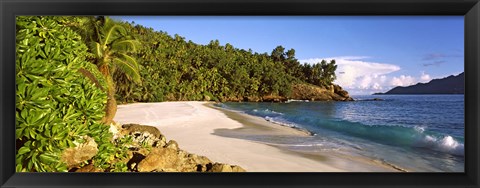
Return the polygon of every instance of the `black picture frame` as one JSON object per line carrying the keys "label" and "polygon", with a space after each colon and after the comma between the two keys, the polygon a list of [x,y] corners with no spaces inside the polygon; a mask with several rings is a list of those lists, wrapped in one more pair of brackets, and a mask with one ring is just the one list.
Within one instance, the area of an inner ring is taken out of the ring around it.
{"label": "black picture frame", "polygon": [[[0,71],[0,187],[157,187],[349,187],[456,187],[468,188],[479,187],[479,145],[479,104],[480,22],[480,0],[227,0],[67,0],[1,0],[0,9],[1,14]],[[15,19],[16,15],[463,15],[465,19],[465,125],[465,173],[15,173],[15,33]]]}

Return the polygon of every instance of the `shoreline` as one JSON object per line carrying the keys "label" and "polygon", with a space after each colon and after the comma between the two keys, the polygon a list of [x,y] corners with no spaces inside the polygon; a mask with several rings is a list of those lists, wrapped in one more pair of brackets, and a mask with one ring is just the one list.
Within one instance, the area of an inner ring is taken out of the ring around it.
{"label": "shoreline", "polygon": [[384,165],[353,156],[344,157],[326,152],[319,154],[315,154],[291,151],[285,148],[243,138],[244,136],[261,137],[267,136],[276,137],[306,137],[310,136],[307,132],[297,129],[272,123],[262,118],[228,110],[213,106],[212,102],[181,101],[183,102],[139,103],[119,105],[114,121],[121,123],[135,123],[157,127],[169,140],[176,140],[180,148],[189,152],[205,156],[211,160],[240,166],[249,172],[398,172],[399,170],[385,164]]}
{"label": "shoreline", "polygon": [[[226,109],[219,107],[215,106],[214,103],[205,103],[204,106],[215,109],[222,112],[229,118],[238,122],[244,126],[239,130],[248,129],[255,129],[255,131],[269,131],[267,132],[263,132],[273,135],[286,135],[307,136],[313,136],[314,133],[302,128],[296,127],[291,127],[280,124],[274,122],[268,121],[263,118],[247,114],[242,112]],[[260,132],[253,132],[253,131],[249,134],[257,134]]]}
{"label": "shoreline", "polygon": [[[215,106],[211,103],[209,104],[205,104],[205,106],[216,109],[226,114],[229,118],[239,122],[244,126],[234,130],[216,130],[217,135],[228,137],[232,137],[250,140],[244,136],[251,135],[266,133],[270,135],[286,135],[296,137],[310,137],[315,135],[308,130],[297,127],[291,127],[265,120],[264,118],[251,115],[238,111],[223,108]],[[356,170],[351,172],[365,171],[358,168],[364,167],[368,171],[378,168],[384,170],[378,172],[408,172],[408,170],[386,162],[364,157],[350,156],[346,156],[345,154],[329,152],[316,153],[310,152],[294,151],[287,148],[281,144],[277,144],[258,141],[255,142],[278,148],[289,154],[326,162],[326,158],[335,166],[341,166],[344,168],[348,168],[352,164],[344,165],[348,162],[355,163],[363,163],[361,164],[357,164]],[[262,132],[269,128],[268,132]]]}

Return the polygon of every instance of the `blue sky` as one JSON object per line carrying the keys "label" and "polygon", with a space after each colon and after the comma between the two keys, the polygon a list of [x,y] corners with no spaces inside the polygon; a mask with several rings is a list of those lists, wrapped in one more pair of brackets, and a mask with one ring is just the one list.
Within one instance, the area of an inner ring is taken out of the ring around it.
{"label": "blue sky", "polygon": [[458,74],[464,71],[464,20],[463,16],[347,16],[223,16],[122,16],[114,18],[153,28],[158,31],[164,31],[171,35],[178,34],[198,44],[208,44],[211,40],[218,39],[222,45],[229,43],[237,48],[248,49],[261,53],[265,52],[270,53],[277,45],[281,45],[287,49],[293,48],[296,52],[296,58],[303,63],[314,63],[324,59],[336,59],[338,66],[336,83],[347,89],[352,94],[370,94],[376,92],[384,92],[396,86],[405,86],[434,79]]}

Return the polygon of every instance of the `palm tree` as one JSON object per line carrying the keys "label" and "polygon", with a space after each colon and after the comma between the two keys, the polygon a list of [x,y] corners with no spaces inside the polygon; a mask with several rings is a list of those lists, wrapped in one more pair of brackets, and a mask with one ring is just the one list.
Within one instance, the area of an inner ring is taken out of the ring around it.
{"label": "palm tree", "polygon": [[137,50],[139,42],[136,40],[129,37],[126,30],[120,25],[114,22],[109,17],[97,17],[97,21],[94,22],[96,34],[96,40],[92,41],[91,48],[96,60],[96,65],[105,78],[108,86],[107,91],[108,98],[107,101],[106,114],[103,122],[109,124],[112,120],[116,112],[116,103],[114,95],[115,93],[115,85],[112,76],[117,69],[126,75],[130,79],[137,83],[141,82],[139,71],[139,66],[135,59],[131,56],[129,54]]}

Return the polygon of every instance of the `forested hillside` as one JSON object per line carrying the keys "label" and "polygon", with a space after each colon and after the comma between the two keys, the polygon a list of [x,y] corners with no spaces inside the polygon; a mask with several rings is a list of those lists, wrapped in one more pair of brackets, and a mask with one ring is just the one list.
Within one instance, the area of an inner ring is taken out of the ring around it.
{"label": "forested hillside", "polygon": [[[176,34],[172,36],[165,32],[157,31],[132,23],[118,22],[126,28],[127,32],[141,44],[138,53],[134,54],[139,64],[140,75],[142,79],[142,84],[134,84],[123,74],[116,74],[114,78],[117,85],[117,99],[122,102],[151,102],[179,100],[253,101],[267,101],[273,99],[283,99],[292,98],[292,85],[297,84],[308,84],[315,85],[332,91],[332,83],[335,79],[336,66],[334,59],[330,62],[323,61],[313,65],[308,64],[302,65],[295,57],[295,49],[286,50],[281,46],[275,47],[270,54],[254,52],[250,50],[236,48],[228,43],[221,45],[219,41],[214,39],[207,45],[199,45]],[[333,98],[333,100],[340,98],[345,99],[349,96]]]}

